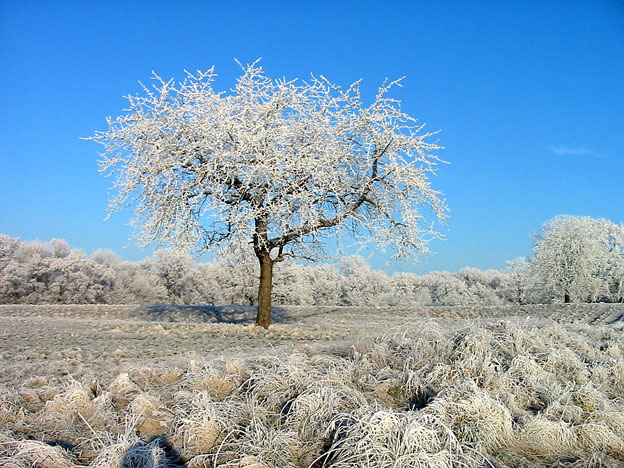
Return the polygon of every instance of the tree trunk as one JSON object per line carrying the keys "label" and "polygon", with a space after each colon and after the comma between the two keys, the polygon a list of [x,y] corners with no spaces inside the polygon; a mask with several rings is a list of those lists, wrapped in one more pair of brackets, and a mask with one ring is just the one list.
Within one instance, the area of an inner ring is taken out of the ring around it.
{"label": "tree trunk", "polygon": [[271,301],[272,285],[273,261],[268,252],[264,251],[259,254],[258,257],[260,264],[260,277],[258,295],[258,307],[256,324],[266,329],[269,327],[271,320]]}

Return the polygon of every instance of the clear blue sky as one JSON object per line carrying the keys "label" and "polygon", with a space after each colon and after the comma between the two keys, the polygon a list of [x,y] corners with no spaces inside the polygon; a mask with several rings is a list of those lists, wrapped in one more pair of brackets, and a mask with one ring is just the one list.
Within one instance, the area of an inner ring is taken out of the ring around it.
{"label": "clear blue sky", "polygon": [[624,221],[624,2],[589,0],[501,2],[457,1],[406,2],[392,1],[233,1],[221,2],[123,1],[0,1],[0,232],[25,240],[61,238],[89,253],[99,248],[111,248],[127,259],[136,260],[152,254],[128,245],[130,210],[104,221],[111,181],[97,173],[99,145],[78,139],[105,129],[105,117],[119,115],[126,104],[122,96],[139,92],[138,80],[149,81],[152,69],[165,77],[182,78],[184,69],[195,70],[217,66],[217,89],[230,89],[239,70],[233,58],[249,63],[260,57],[269,77],[306,78],[311,71],[344,86],[362,77],[365,97],[371,99],[382,79],[406,76],[404,87],[393,95],[402,100],[406,111],[440,132],[441,156],[452,164],[441,167],[432,184],[444,192],[451,210],[446,241],[430,245],[436,253],[418,267],[385,266],[382,254],[371,257],[374,267],[405,271],[456,270],[468,265],[483,269],[504,267],[505,260],[531,254],[531,235],[543,222],[559,214],[586,215]]}

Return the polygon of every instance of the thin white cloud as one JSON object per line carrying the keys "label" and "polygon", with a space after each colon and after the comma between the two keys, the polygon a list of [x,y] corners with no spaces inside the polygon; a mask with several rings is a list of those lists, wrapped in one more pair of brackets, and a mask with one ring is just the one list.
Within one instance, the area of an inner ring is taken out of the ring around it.
{"label": "thin white cloud", "polygon": [[598,157],[598,155],[595,151],[582,147],[576,148],[565,146],[554,146],[552,145],[547,148],[551,152],[558,155],[562,155],[583,156]]}

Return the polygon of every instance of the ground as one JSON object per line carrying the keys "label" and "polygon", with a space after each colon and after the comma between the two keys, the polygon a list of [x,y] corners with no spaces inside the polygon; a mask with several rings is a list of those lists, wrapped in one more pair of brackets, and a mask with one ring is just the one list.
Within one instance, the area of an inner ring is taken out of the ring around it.
{"label": "ground", "polygon": [[[255,310],[249,307],[55,305],[42,306],[0,305],[0,406],[0,467],[5,460],[16,460],[12,466],[142,466],[322,466],[454,466],[478,463],[482,466],[617,466],[624,461],[624,419],[621,414],[624,389],[622,332],[624,305],[571,305],[480,307],[363,308],[341,307],[277,307],[269,331],[254,326]],[[50,465],[27,457],[25,452],[61,457]],[[406,435],[420,426],[434,432],[412,440]],[[499,414],[499,419],[487,421],[490,414]],[[375,436],[374,427],[387,428]]]}

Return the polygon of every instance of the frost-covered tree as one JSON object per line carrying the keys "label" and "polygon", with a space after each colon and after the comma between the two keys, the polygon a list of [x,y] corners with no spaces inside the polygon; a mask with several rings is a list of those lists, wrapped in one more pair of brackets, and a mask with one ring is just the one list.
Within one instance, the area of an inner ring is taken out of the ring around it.
{"label": "frost-covered tree", "polygon": [[313,303],[314,291],[315,285],[309,279],[309,275],[307,275],[307,267],[298,263],[291,259],[287,260],[278,264],[273,289],[275,303],[282,305],[309,305]]}
{"label": "frost-covered tree", "polygon": [[193,258],[185,251],[174,249],[162,249],[155,252],[152,259],[153,270],[161,280],[167,291],[169,299],[172,303],[178,304],[187,302],[184,299],[186,290],[191,286],[192,280],[192,271],[194,264]]}
{"label": "frost-covered tree", "polygon": [[20,247],[21,243],[20,238],[13,238],[9,236],[4,234],[0,234],[0,272],[5,263],[14,258],[15,258],[16,254]]}
{"label": "frost-covered tree", "polygon": [[511,302],[518,304],[526,304],[529,300],[530,294],[534,287],[534,279],[529,262],[524,257],[520,257],[506,262],[506,267],[503,273],[503,292],[506,299]]}
{"label": "frost-covered tree", "polygon": [[432,300],[429,288],[423,285],[422,277],[414,273],[401,272],[393,274],[391,278],[391,283],[393,300],[392,305],[409,306],[431,304]]}
{"label": "frost-covered tree", "polygon": [[210,263],[199,266],[202,275],[208,283],[211,291],[210,295],[214,304],[223,305],[229,304],[248,305],[257,304],[257,285],[255,279],[258,275],[258,263],[253,253],[246,249],[247,245],[232,245],[229,250],[225,251]]}
{"label": "frost-covered tree", "polygon": [[305,274],[308,282],[311,286],[312,294],[312,304],[319,305],[339,305],[341,298],[343,277],[334,265],[326,263],[322,263],[315,265],[307,265],[305,269]]}
{"label": "frost-covered tree", "polygon": [[343,274],[342,289],[342,302],[347,305],[365,305],[372,306],[381,304],[388,305],[391,288],[390,278],[385,273],[378,271],[373,271],[370,264],[362,257],[358,255],[341,257],[338,263]]}
{"label": "frost-covered tree", "polygon": [[52,244],[55,254],[61,253],[65,256],[53,257],[49,264],[49,274],[47,290],[48,302],[56,302],[69,304],[82,303],[105,303],[113,286],[113,273],[109,268],[90,259],[82,252],[68,247],[66,256],[64,250],[60,251]]}
{"label": "frost-covered tree", "polygon": [[13,238],[0,233],[0,301],[10,303],[19,303],[24,295],[28,281],[28,274],[24,264],[18,260],[17,256],[22,244],[19,239]]}
{"label": "frost-covered tree", "polygon": [[621,232],[624,228],[604,219],[596,219],[588,217],[562,215],[554,218],[543,225],[539,233],[535,234],[534,255],[531,264],[542,285],[561,297],[566,304],[574,300],[593,301],[610,295],[610,286],[616,281],[618,268],[621,264],[624,253],[624,237]]}
{"label": "frost-covered tree", "polygon": [[114,275],[111,269],[92,260],[79,250],[71,249],[66,241],[58,239],[45,243],[36,241],[26,243],[0,235],[0,301],[11,303],[100,303],[105,302],[112,289]]}
{"label": "frost-covered tree", "polygon": [[91,259],[97,263],[109,267],[114,267],[122,262],[122,260],[120,256],[110,249],[99,249],[92,253]]}
{"label": "frost-covered tree", "polygon": [[496,270],[490,270],[482,271],[476,268],[470,267],[466,267],[453,275],[463,282],[468,289],[467,294],[468,298],[466,303],[485,305],[497,305],[503,302],[501,297],[502,293],[502,276],[500,272]]}
{"label": "frost-covered tree", "polygon": [[608,296],[607,300],[614,302],[624,302],[624,224],[618,225],[609,221],[603,221],[604,230],[604,234],[608,248],[608,252],[606,256],[605,275],[607,283]]}
{"label": "frost-covered tree", "polygon": [[216,92],[212,86],[215,76],[213,69],[188,75],[183,82],[166,81],[155,75],[156,84],[141,96],[128,96],[129,105],[125,115],[108,120],[108,131],[98,132],[90,139],[104,145],[102,172],[116,175],[117,196],[111,202],[111,211],[134,204],[139,243],[161,242],[207,250],[243,242],[250,243],[260,268],[257,324],[267,328],[270,323],[273,265],[291,256],[317,257],[325,237],[346,232],[362,243],[371,243],[394,248],[397,257],[413,257],[427,250],[427,243],[438,234],[427,218],[442,220],[447,212],[439,192],[430,187],[429,178],[440,160],[431,152],[440,148],[413,118],[401,110],[400,101],[388,97],[388,91],[400,82],[383,83],[371,105],[363,105],[358,81],[344,90],[325,79],[312,76],[308,82],[269,79],[256,63],[242,67],[243,72],[231,92]]}
{"label": "frost-covered tree", "polygon": [[433,271],[426,274],[421,277],[422,286],[428,290],[431,299],[431,303],[435,305],[467,305],[472,303],[470,293],[466,284],[452,273],[444,271]]}
{"label": "frost-covered tree", "polygon": [[107,299],[107,302],[113,304],[157,304],[166,302],[168,298],[168,292],[161,280],[154,271],[151,259],[135,262],[126,261],[115,264],[113,267],[115,273],[114,280],[114,287]]}
{"label": "frost-covered tree", "polygon": [[48,247],[50,251],[52,256],[56,258],[64,258],[68,256],[73,252],[66,240],[60,239],[52,239],[49,243],[49,247]]}

